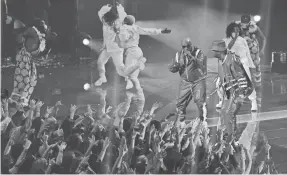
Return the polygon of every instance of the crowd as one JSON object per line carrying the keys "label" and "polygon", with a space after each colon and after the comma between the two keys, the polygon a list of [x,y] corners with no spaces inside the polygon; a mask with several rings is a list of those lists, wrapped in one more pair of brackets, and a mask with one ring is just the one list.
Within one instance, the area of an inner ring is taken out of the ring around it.
{"label": "crowd", "polygon": [[[22,107],[11,102],[6,98],[8,93],[2,93],[1,144],[1,174],[40,174],[44,173],[51,174],[111,174],[144,174],[148,173],[155,174],[247,174],[267,174],[276,172],[273,163],[269,154],[270,146],[264,136],[256,132],[253,134],[241,132],[235,133],[231,142],[227,144],[224,126],[217,129],[217,133],[211,134],[206,122],[197,118],[188,123],[171,114],[161,121],[154,119],[156,110],[161,107],[161,103],[155,103],[150,110],[142,112],[135,112],[128,117],[123,102],[114,108],[108,107],[104,112],[96,111],[88,104],[85,113],[75,115],[77,111],[77,105],[71,105],[68,116],[61,116],[59,110],[63,104],[59,101],[54,106],[43,109],[41,101],[30,100],[28,107]],[[239,141],[244,134],[245,139],[250,140],[250,146],[245,146]],[[257,158],[260,155],[264,155],[260,162]],[[174,116],[176,120],[168,120]]]}

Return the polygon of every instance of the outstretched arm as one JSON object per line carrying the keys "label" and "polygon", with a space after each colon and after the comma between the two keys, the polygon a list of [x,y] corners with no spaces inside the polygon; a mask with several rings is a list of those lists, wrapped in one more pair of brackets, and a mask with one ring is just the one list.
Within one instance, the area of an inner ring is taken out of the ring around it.
{"label": "outstretched arm", "polygon": [[257,25],[257,34],[262,41],[262,44],[261,51],[264,51],[266,46],[266,37],[265,36],[259,27]]}
{"label": "outstretched arm", "polygon": [[137,32],[141,35],[158,35],[162,33],[162,29],[150,28],[144,28],[137,26],[135,27],[137,28],[135,28]]}
{"label": "outstretched arm", "polygon": [[98,11],[99,20],[100,19],[102,23],[103,21],[103,17],[106,13],[110,11],[112,7],[110,4],[108,4],[104,6]]}

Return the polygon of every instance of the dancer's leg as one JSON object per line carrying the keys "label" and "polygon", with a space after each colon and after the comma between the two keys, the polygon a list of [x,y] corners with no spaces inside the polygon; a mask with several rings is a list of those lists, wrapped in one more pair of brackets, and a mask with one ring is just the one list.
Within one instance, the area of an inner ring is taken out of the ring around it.
{"label": "dancer's leg", "polygon": [[99,72],[99,76],[100,78],[95,82],[95,86],[101,86],[102,84],[107,82],[106,76],[105,73],[106,73],[105,66],[111,56],[111,54],[105,49],[103,49],[98,58],[97,63],[97,67]]}

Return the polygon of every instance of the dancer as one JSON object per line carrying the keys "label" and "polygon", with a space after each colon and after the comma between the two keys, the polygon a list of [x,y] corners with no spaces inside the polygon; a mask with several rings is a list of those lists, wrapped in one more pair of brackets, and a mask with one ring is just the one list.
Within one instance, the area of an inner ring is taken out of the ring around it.
{"label": "dancer", "polygon": [[44,51],[46,46],[47,26],[44,21],[39,19],[35,19],[32,26],[28,27],[24,32],[20,34],[19,38],[21,38],[23,42],[23,45],[21,49],[18,53],[16,57],[16,61],[17,61],[14,78],[14,89],[12,93],[10,98],[12,102],[15,102],[23,105],[24,106],[28,105],[29,100],[37,83],[37,75],[35,63],[33,61],[33,57]]}
{"label": "dancer", "polygon": [[214,53],[214,57],[220,59],[222,66],[222,71],[220,74],[220,78],[221,86],[223,89],[223,105],[221,110],[222,114],[221,123],[226,125],[228,136],[229,141],[232,137],[232,133],[236,130],[236,114],[240,108],[243,100],[250,95],[253,91],[252,81],[249,78],[240,60],[240,57],[228,51],[228,49],[224,40],[217,41],[213,41],[211,49]]}
{"label": "dancer", "polygon": [[173,73],[179,72],[181,79],[179,90],[179,95],[176,106],[177,108],[177,112],[181,117],[185,118],[186,113],[186,109],[193,96],[199,111],[199,116],[201,120],[205,120],[207,115],[206,102],[206,82],[204,77],[206,73],[204,62],[204,58],[203,53],[200,49],[192,45],[190,38],[185,38],[182,42],[182,47],[181,51],[176,53],[176,56],[172,63],[169,67],[169,70]]}
{"label": "dancer", "polygon": [[142,91],[142,89],[140,83],[138,79],[139,72],[144,69],[144,64],[146,60],[143,56],[143,53],[140,47],[138,46],[139,44],[140,35],[152,35],[167,34],[171,32],[172,31],[167,29],[161,30],[163,29],[147,28],[142,28],[136,25],[135,24],[135,20],[134,16],[130,15],[128,15],[124,20],[124,24],[120,29],[117,39],[117,42],[121,48],[124,48],[125,61],[125,65],[124,74],[130,78],[133,84],[138,91]]}
{"label": "dancer", "polygon": [[[250,80],[252,80],[250,69],[255,67],[251,58],[249,49],[246,40],[240,36],[239,37],[240,29],[240,25],[239,25],[234,22],[233,22],[227,26],[226,31],[226,38],[223,40],[225,41],[229,51],[238,55],[243,66],[245,71],[247,74]],[[249,98],[251,102],[251,111],[256,113],[257,109],[256,93],[255,88],[249,97]],[[218,89],[218,93],[220,100],[218,104],[216,105],[217,109],[222,107],[223,97],[222,89],[219,88],[220,83],[219,78],[216,84]]]}
{"label": "dancer", "polygon": [[117,9],[117,13],[114,12],[111,5],[107,5],[103,6],[98,13],[98,15],[103,24],[103,48],[99,56],[97,61],[97,65],[99,73],[100,78],[95,82],[95,86],[101,86],[102,84],[107,82],[106,76],[105,74],[106,70],[105,69],[105,65],[108,61],[111,57],[112,58],[118,74],[126,78],[127,84],[126,88],[128,89],[132,88],[132,82],[127,78],[123,75],[124,64],[123,63],[123,49],[119,47],[117,43],[115,42],[116,32],[122,23],[124,19],[127,15],[124,9],[121,4],[117,4],[116,9]]}
{"label": "dancer", "polygon": [[[266,44],[266,38],[261,30],[256,24],[256,22],[252,21],[251,20],[251,16],[249,15],[243,15],[242,14],[241,21],[239,21],[235,22],[241,25],[242,31],[241,36],[246,39],[249,49],[250,49],[251,57],[255,66],[255,69],[252,69],[253,82],[254,82],[255,87],[257,95],[257,102],[259,107],[261,107],[261,92],[261,79],[260,60],[260,56],[263,56]],[[262,39],[262,43],[261,50],[259,44],[258,39]]]}

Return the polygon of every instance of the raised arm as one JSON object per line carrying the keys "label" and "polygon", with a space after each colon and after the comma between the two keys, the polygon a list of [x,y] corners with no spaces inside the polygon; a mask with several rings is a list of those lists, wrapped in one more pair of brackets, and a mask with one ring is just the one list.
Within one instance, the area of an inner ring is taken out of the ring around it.
{"label": "raised arm", "polygon": [[122,22],[125,18],[127,16],[127,12],[126,14],[124,7],[120,4],[117,4],[117,11],[119,16],[119,20]]}
{"label": "raised arm", "polygon": [[100,19],[102,23],[103,21],[103,17],[106,13],[110,11],[112,7],[110,4],[108,4],[104,6],[98,11],[99,20]]}

